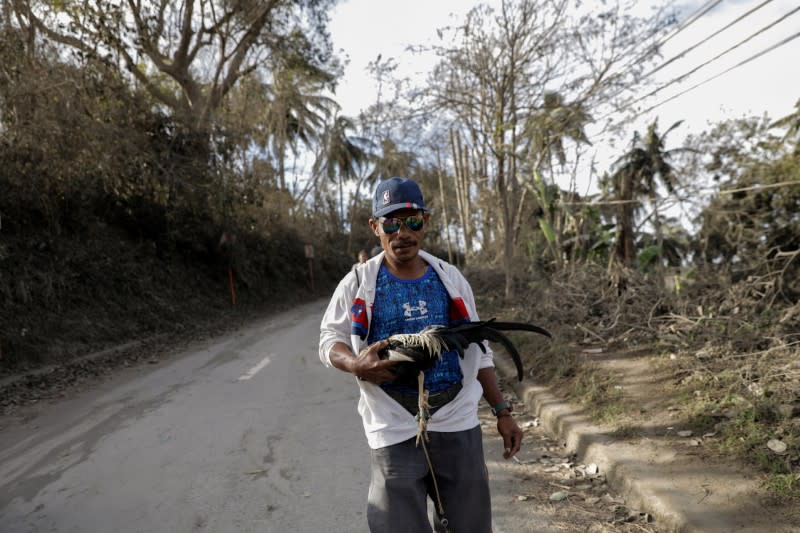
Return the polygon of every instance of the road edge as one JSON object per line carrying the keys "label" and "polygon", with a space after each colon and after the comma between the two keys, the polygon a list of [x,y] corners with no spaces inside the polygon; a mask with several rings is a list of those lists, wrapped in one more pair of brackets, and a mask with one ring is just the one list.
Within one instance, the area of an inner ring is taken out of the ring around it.
{"label": "road edge", "polygon": [[[517,380],[515,367],[503,357],[495,357],[495,364],[499,375],[524,403],[526,412],[539,418],[541,424],[561,441],[568,453],[576,453],[583,464],[595,463],[606,477],[609,486],[624,497],[628,506],[652,514],[662,531],[673,533],[751,531],[799,532],[799,528],[783,523],[778,515],[766,515],[753,493],[759,482],[733,467],[719,470],[685,469],[685,455],[679,450],[644,442],[632,445],[609,436],[608,431],[591,422],[584,409],[558,398],[548,387]],[[706,487],[713,487],[713,491],[709,490],[702,494]]]}

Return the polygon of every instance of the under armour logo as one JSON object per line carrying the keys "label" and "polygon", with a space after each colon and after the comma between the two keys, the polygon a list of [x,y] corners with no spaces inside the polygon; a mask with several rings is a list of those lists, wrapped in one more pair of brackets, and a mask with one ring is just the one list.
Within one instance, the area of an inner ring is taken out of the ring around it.
{"label": "under armour logo", "polygon": [[418,306],[413,306],[407,302],[403,304],[404,312],[404,317],[412,317],[413,312],[416,311],[422,316],[427,315],[428,311],[426,301],[418,300]]}

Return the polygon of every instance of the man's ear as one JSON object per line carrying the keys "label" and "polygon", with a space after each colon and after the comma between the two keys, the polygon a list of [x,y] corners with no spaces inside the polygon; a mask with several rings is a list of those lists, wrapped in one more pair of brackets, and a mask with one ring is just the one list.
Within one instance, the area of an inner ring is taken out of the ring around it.
{"label": "man's ear", "polygon": [[380,236],[377,223],[375,219],[374,218],[370,218],[368,222],[371,229],[375,236],[381,237]]}

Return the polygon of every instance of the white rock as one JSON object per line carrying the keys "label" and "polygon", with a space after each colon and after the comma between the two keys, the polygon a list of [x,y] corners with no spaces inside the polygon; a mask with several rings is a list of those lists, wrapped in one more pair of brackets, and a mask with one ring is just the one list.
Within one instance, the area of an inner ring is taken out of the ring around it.
{"label": "white rock", "polygon": [[787,449],[787,445],[782,441],[777,439],[773,439],[768,441],[767,445],[769,449],[770,449],[777,454],[782,454],[786,453]]}

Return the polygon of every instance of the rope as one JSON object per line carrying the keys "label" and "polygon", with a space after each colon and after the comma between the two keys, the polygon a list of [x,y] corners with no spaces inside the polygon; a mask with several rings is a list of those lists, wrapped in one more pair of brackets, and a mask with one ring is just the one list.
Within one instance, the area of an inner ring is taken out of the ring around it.
{"label": "rope", "polygon": [[420,370],[418,377],[418,412],[415,418],[418,420],[418,429],[416,439],[417,448],[422,440],[426,441],[430,440],[427,434],[427,423],[430,418],[428,399],[429,393],[424,388],[424,373]]}
{"label": "rope", "polygon": [[437,506],[441,524],[445,529],[445,533],[450,533],[448,526],[448,520],[444,517],[445,512],[439,491],[437,479],[427,446],[429,439],[427,432],[427,423],[430,418],[428,399],[429,393],[424,388],[424,373],[420,371],[418,377],[418,412],[416,416],[418,423],[418,430],[416,440],[416,445],[422,444],[423,450],[430,469],[433,482]]}

